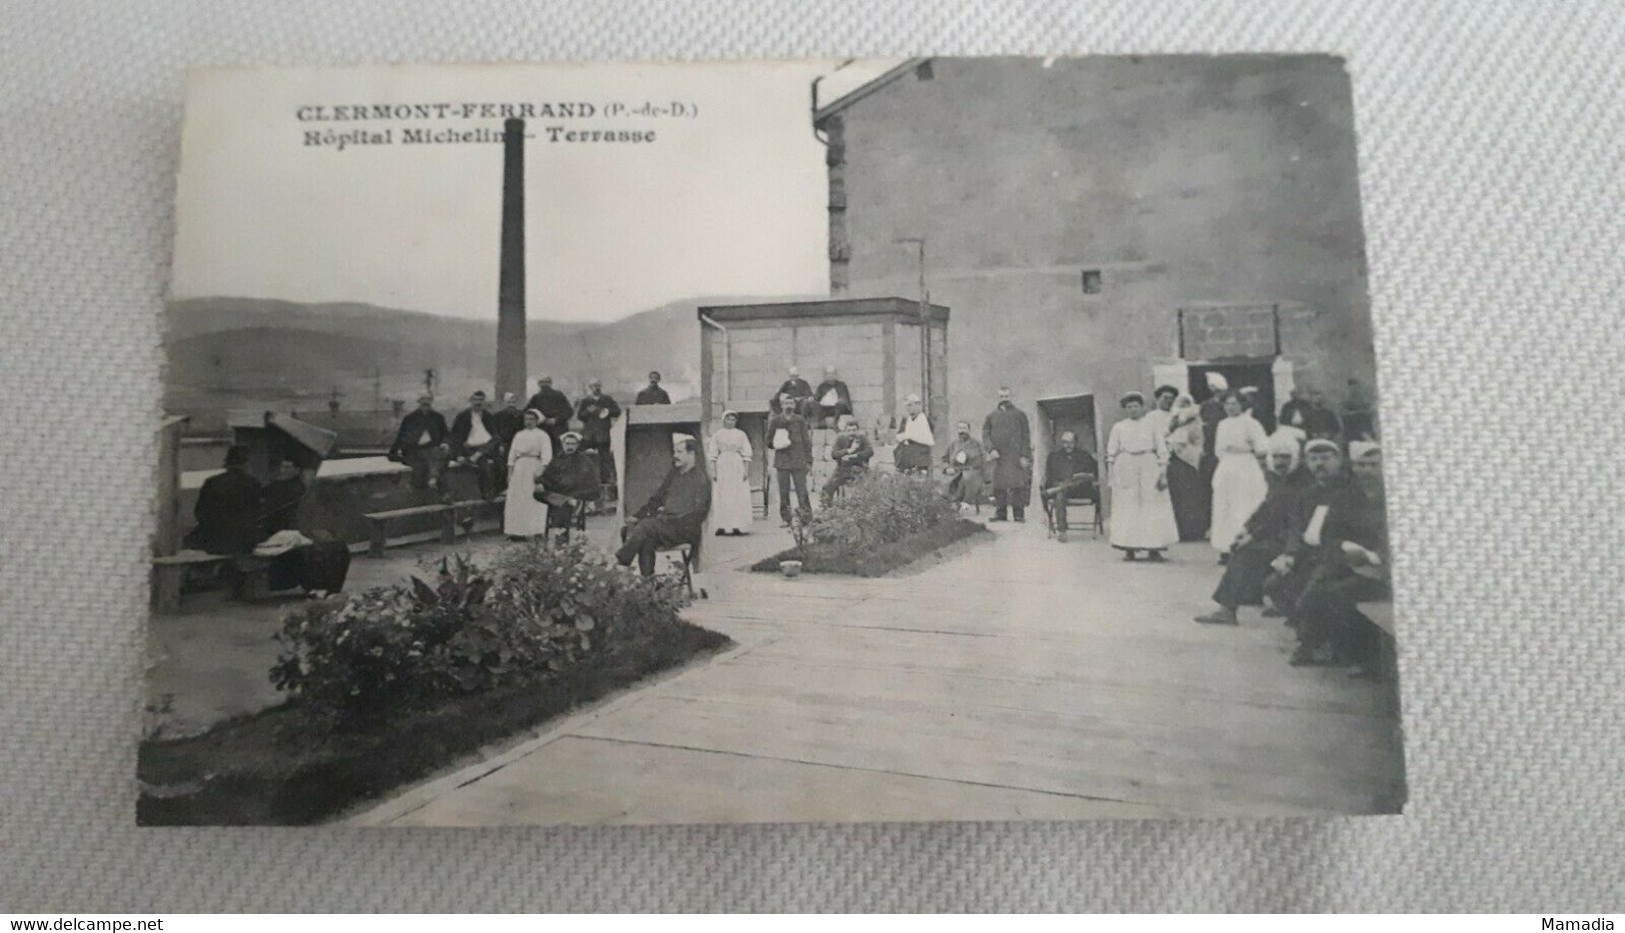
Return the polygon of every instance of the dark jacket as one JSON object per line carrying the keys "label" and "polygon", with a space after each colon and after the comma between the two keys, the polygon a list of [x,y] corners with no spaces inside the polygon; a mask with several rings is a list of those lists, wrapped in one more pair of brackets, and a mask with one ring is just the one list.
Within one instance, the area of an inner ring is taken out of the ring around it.
{"label": "dark jacket", "polygon": [[[1098,477],[1098,463],[1095,457],[1087,451],[1077,447],[1070,453],[1058,447],[1047,456],[1043,486],[1048,489],[1067,482],[1079,474],[1087,474],[1092,477]],[[1087,484],[1079,483],[1076,488],[1082,488]]]}
{"label": "dark jacket", "polygon": [[[1341,475],[1326,483],[1313,483],[1302,492],[1292,519],[1285,550],[1290,555],[1315,559],[1330,551],[1332,543],[1339,532],[1339,523],[1354,515],[1362,513],[1366,506],[1365,496],[1350,476]],[[1317,509],[1324,506],[1328,511],[1322,526],[1320,544],[1317,548],[1304,541],[1304,535]]]}
{"label": "dark jacket", "polygon": [[214,554],[231,555],[249,554],[265,536],[265,491],[260,482],[241,468],[233,467],[206,480],[200,490],[194,510],[197,526],[185,537],[186,546]]}
{"label": "dark jacket", "polygon": [[595,500],[600,496],[599,467],[597,457],[591,452],[578,449],[574,454],[561,453],[553,458],[544,469],[541,478],[541,484],[544,491],[576,499]]}
{"label": "dark jacket", "polygon": [[659,516],[678,521],[697,529],[702,525],[709,513],[711,502],[711,483],[705,470],[697,464],[685,474],[674,468],[669,471],[661,485],[637,514],[641,518]]}
{"label": "dark jacket", "polygon": [[774,468],[780,470],[810,470],[812,461],[811,438],[805,418],[795,413],[782,413],[773,416],[768,422],[767,431],[768,447],[772,450],[772,442],[777,430],[782,428],[788,431],[791,442],[789,448],[773,450]]}
{"label": "dark jacket", "polygon": [[788,394],[793,398],[800,400],[810,398],[814,395],[811,386],[805,379],[798,376],[787,379],[780,387],[775,397],[782,396]]}
{"label": "dark jacket", "polygon": [[1254,542],[1272,542],[1281,545],[1300,513],[1302,499],[1314,485],[1313,476],[1306,467],[1300,465],[1284,476],[1267,471],[1268,491],[1265,498],[1245,523],[1245,531]]}
{"label": "dark jacket", "polygon": [[1029,486],[1031,481],[1030,465],[1024,468],[1019,462],[1022,457],[1031,458],[1033,453],[1031,441],[1030,424],[1027,414],[1009,403],[1001,403],[984,420],[982,443],[986,451],[998,451],[1000,457],[994,461],[993,482],[995,489],[1016,489]]}
{"label": "dark jacket", "polygon": [[415,409],[404,416],[400,425],[393,445],[389,452],[390,459],[402,459],[407,452],[418,449],[420,439],[426,431],[430,438],[430,446],[435,446],[445,442],[449,432],[445,419],[438,411]]}
{"label": "dark jacket", "polygon": [[513,439],[524,426],[523,412],[518,409],[505,407],[493,413],[487,423],[488,429],[500,439],[505,449],[511,447]]}
{"label": "dark jacket", "polygon": [[647,386],[639,391],[635,399],[635,405],[671,404],[671,398],[663,387],[655,386]]}
{"label": "dark jacket", "polygon": [[[844,381],[837,379],[827,379],[820,383],[813,393],[814,404],[818,405],[823,416],[851,414],[853,410],[849,388]],[[824,405],[822,401],[826,395],[832,389],[837,395],[837,403],[832,406]]]}
{"label": "dark jacket", "polygon": [[[454,419],[448,437],[448,442],[456,455],[465,455],[472,452],[467,449],[468,440],[473,428],[473,408],[463,409]],[[482,419],[487,432],[492,438],[500,440],[500,435],[494,413],[486,409],[483,413]]]}
{"label": "dark jacket", "polygon": [[545,418],[540,427],[556,438],[568,429],[568,423],[573,411],[572,403],[564,393],[555,388],[549,387],[538,390],[527,402],[526,408],[538,411]]}
{"label": "dark jacket", "polygon": [[873,447],[866,435],[861,432],[839,434],[831,448],[830,459],[840,466],[859,469],[866,469],[874,453]]}
{"label": "dark jacket", "polygon": [[610,428],[614,419],[620,417],[622,410],[618,403],[607,394],[601,394],[595,398],[589,395],[578,400],[575,416],[582,424],[582,439],[590,446],[596,447],[602,445],[607,446],[610,440]]}
{"label": "dark jacket", "polygon": [[1337,438],[1341,431],[1341,424],[1336,414],[1329,409],[1305,400],[1292,399],[1281,408],[1279,423],[1301,428],[1310,439],[1319,438]]}

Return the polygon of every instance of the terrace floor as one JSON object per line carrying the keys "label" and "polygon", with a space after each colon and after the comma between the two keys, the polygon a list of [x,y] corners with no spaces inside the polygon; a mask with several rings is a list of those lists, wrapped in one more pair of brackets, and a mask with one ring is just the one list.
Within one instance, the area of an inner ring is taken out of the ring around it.
{"label": "terrace floor", "polygon": [[1084,533],[1065,545],[1046,538],[1041,523],[993,525],[998,537],[905,575],[872,580],[807,576],[794,580],[736,570],[790,542],[777,525],[758,521],[756,534],[743,539],[712,539],[711,564],[699,581],[710,593],[684,616],[735,638],[737,648],[571,716],[476,763],[415,786],[351,819],[366,825],[618,824],[753,821],[986,820],[1396,813],[1404,794],[1396,693],[1393,684],[1349,680],[1342,669],[1291,668],[1289,630],[1247,611],[1239,628],[1194,625],[1220,573],[1206,545],[1178,545],[1167,565],[1123,564],[1118,553]]}

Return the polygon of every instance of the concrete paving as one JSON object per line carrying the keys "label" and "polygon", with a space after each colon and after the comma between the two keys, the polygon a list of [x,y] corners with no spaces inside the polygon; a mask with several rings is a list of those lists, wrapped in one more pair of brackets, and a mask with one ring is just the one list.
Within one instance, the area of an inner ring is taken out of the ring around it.
{"label": "concrete paving", "polygon": [[710,566],[698,581],[710,592],[686,617],[735,638],[736,649],[553,724],[536,737],[491,752],[485,760],[419,785],[351,819],[365,825],[619,824],[754,821],[987,820],[1394,813],[1404,793],[1394,685],[1350,680],[1342,670],[1291,668],[1289,630],[1252,612],[1236,628],[1194,625],[1221,571],[1206,545],[1176,546],[1169,565],[1131,564],[1087,533],[1064,545],[1046,538],[1041,524],[995,525],[996,539],[902,576],[876,580],[806,576],[792,581],[739,568],[789,542],[775,523],[758,522],[756,535],[712,541]]}

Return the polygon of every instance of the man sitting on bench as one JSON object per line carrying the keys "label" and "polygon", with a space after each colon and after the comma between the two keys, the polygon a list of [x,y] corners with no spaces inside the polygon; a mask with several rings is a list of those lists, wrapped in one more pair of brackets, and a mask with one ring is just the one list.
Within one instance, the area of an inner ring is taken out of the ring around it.
{"label": "man sitting on bench", "polygon": [[615,555],[619,565],[629,567],[635,558],[644,577],[653,577],[656,552],[684,545],[698,546],[711,503],[711,482],[697,460],[697,442],[691,437],[674,438],[673,466],[658,489],[622,530],[623,545]]}
{"label": "man sitting on bench", "polygon": [[249,453],[247,446],[233,445],[227,450],[224,461],[225,472],[207,478],[201,488],[193,511],[197,524],[184,538],[186,547],[218,555],[249,555],[265,537],[266,497],[265,487],[246,470]]}
{"label": "man sitting on bench", "polygon": [[1378,630],[1359,612],[1357,603],[1391,599],[1388,571],[1388,549],[1381,447],[1372,442],[1352,442],[1349,446],[1354,479],[1364,497],[1344,509],[1333,508],[1319,533],[1324,553],[1293,613],[1298,622],[1299,647],[1290,661],[1294,665],[1351,665],[1350,677],[1371,677],[1378,644]]}

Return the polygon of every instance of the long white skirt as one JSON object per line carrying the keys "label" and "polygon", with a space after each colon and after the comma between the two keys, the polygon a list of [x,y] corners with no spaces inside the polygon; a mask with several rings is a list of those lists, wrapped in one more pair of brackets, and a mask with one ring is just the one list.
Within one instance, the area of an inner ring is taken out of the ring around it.
{"label": "long white skirt", "polygon": [[1213,497],[1210,543],[1219,553],[1227,553],[1236,537],[1243,529],[1247,521],[1265,498],[1267,491],[1266,477],[1254,456],[1244,453],[1221,455],[1212,481]]}
{"label": "long white skirt", "polygon": [[750,487],[745,463],[737,454],[722,453],[717,460],[711,523],[716,530],[749,530],[752,524],[753,512]]}
{"label": "long white skirt", "polygon": [[1112,467],[1110,481],[1113,494],[1110,521],[1110,542],[1113,547],[1128,550],[1165,550],[1179,538],[1170,496],[1166,489],[1157,490],[1157,480],[1161,474],[1154,454],[1118,455]]}
{"label": "long white skirt", "polygon": [[537,457],[520,457],[515,461],[504,507],[504,533],[511,536],[522,536],[526,537],[544,535],[547,529],[548,505],[536,500],[533,494],[535,479],[543,467],[542,462]]}

